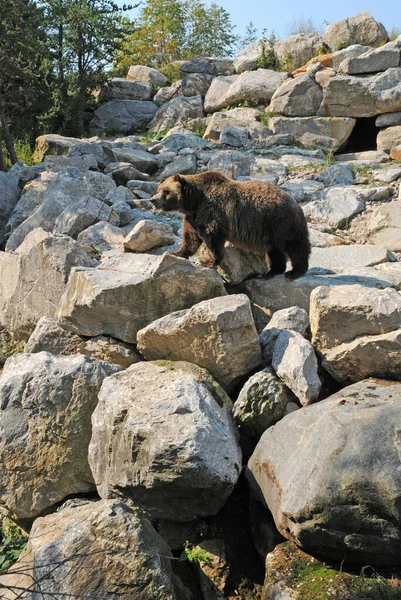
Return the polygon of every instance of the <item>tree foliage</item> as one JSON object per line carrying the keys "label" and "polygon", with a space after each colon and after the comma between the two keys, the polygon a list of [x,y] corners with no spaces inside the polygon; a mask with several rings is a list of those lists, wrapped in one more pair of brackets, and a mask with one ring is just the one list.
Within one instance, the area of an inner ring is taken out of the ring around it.
{"label": "tree foliage", "polygon": [[245,36],[239,39],[239,43],[238,45],[240,50],[244,48],[250,44],[257,41],[258,39],[258,30],[255,26],[253,22],[252,21],[246,26],[245,35]]}
{"label": "tree foliage", "polygon": [[231,22],[230,15],[226,10],[214,3],[208,6],[199,0],[147,0],[145,5],[141,9],[134,25],[135,29],[124,41],[116,57],[114,65],[116,73],[124,75],[132,64],[145,64],[152,67],[159,67],[178,60],[189,60],[197,56],[207,56],[224,57],[230,55],[238,38],[233,32],[234,27]]}

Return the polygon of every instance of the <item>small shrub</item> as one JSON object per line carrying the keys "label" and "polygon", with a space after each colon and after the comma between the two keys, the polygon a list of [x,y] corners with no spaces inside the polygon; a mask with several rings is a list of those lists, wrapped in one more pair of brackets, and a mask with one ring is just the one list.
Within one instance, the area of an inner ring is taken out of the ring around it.
{"label": "small shrub", "polygon": [[[16,152],[18,160],[23,162],[25,165],[30,166],[34,165],[35,163],[33,156],[33,150],[31,144],[27,138],[18,138],[14,140],[14,148]],[[10,169],[12,165],[7,152],[4,142],[1,142],[3,154],[6,170]]]}
{"label": "small shrub", "polygon": [[182,74],[179,68],[179,65],[173,63],[169,63],[169,64],[163,66],[158,69],[160,73],[162,73],[169,80],[170,84],[171,84],[182,79]]}
{"label": "small shrub", "polygon": [[267,31],[265,28],[262,32],[262,39],[260,43],[259,55],[257,63],[258,68],[271,69],[277,70],[280,65],[276,54],[274,48],[277,38],[273,29],[269,37],[267,37]]}
{"label": "small shrub", "polygon": [[180,556],[179,560],[184,561],[186,560],[192,563],[209,563],[209,555],[207,551],[201,548],[197,547],[190,546],[187,542],[183,551]]}
{"label": "small shrub", "polygon": [[317,56],[329,54],[331,53],[331,50],[329,46],[324,42],[323,42],[319,48],[317,52]]}
{"label": "small shrub", "polygon": [[391,42],[401,35],[401,28],[397,26],[393,26],[389,32],[389,38]]}
{"label": "small shrub", "polygon": [[284,61],[282,65],[281,66],[281,70],[287,71],[291,72],[295,70],[295,64],[293,59],[291,55],[287,52],[285,55]]}
{"label": "small shrub", "polygon": [[326,158],[326,162],[327,166],[332,166],[335,162],[335,151],[333,150],[331,150],[327,153]]}
{"label": "small shrub", "polygon": [[147,143],[161,141],[165,136],[168,133],[169,129],[164,130],[159,132],[155,132],[149,131],[145,136],[141,138],[141,142]]}
{"label": "small shrub", "polygon": [[20,554],[25,547],[27,542],[26,534],[16,525],[6,518],[2,523],[0,529],[0,574],[4,574],[9,568],[18,558]]}

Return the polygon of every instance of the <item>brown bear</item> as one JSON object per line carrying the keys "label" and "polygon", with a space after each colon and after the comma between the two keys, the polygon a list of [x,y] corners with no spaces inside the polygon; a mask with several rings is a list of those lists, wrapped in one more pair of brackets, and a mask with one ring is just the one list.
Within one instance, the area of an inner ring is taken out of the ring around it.
{"label": "brown bear", "polygon": [[151,200],[155,208],[167,211],[179,211],[184,214],[182,246],[174,255],[187,258],[195,254],[203,240],[214,258],[213,264],[218,265],[223,258],[225,241],[259,252],[266,253],[270,267],[267,276],[272,276],[284,273],[286,269],[287,256],[291,259],[292,269],[285,273],[286,277],[294,279],[307,273],[310,245],[306,220],[302,209],[289,194],[277,186],[261,181],[240,182],[230,179],[220,172],[210,171],[199,174],[185,176],[178,174],[160,182],[157,193]]}

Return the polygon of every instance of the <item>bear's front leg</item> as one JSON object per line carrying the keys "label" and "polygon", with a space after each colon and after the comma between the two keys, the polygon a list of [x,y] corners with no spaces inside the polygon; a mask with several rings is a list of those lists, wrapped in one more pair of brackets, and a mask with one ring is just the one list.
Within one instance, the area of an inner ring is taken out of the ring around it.
{"label": "bear's front leg", "polygon": [[210,262],[207,266],[213,267],[217,267],[221,262],[223,258],[224,254],[224,247],[226,240],[226,238],[223,232],[217,229],[213,229],[205,227],[199,227],[199,234],[207,247],[212,256]]}
{"label": "bear's front leg", "polygon": [[187,259],[195,254],[202,242],[202,239],[198,235],[196,231],[184,216],[183,223],[183,237],[182,241],[181,246],[177,251],[169,252],[167,253],[169,254]]}

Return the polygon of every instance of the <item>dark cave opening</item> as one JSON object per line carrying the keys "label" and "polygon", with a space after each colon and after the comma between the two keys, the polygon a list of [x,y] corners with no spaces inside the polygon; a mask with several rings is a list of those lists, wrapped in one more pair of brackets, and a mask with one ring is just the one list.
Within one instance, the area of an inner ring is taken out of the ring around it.
{"label": "dark cave opening", "polygon": [[377,135],[381,129],[375,126],[376,117],[371,117],[367,118],[357,118],[356,123],[345,147],[341,151],[342,153],[359,152],[377,149]]}

